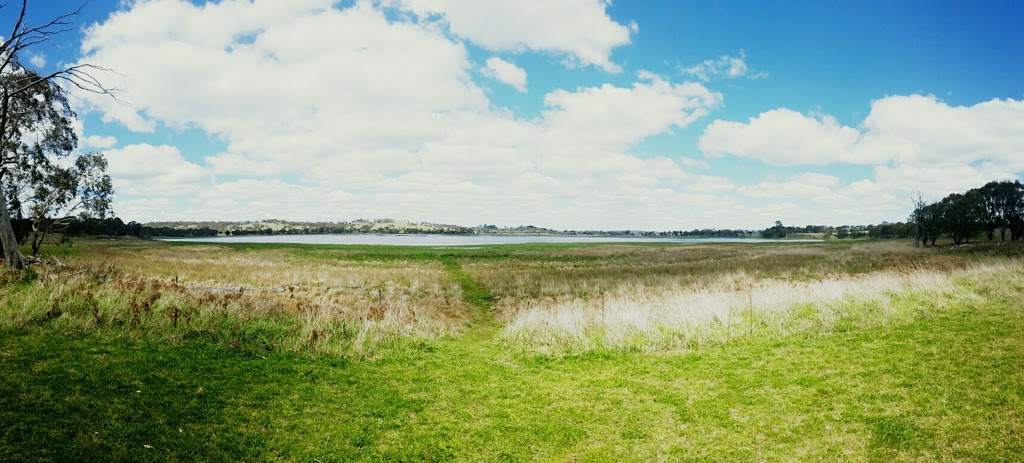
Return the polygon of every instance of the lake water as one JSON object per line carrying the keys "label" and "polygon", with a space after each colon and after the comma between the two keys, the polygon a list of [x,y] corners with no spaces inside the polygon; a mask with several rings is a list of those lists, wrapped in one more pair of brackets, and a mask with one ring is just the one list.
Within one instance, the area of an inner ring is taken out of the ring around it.
{"label": "lake water", "polygon": [[641,237],[579,236],[555,235],[445,235],[423,234],[398,235],[394,234],[318,234],[316,235],[258,235],[200,238],[182,238],[164,239],[168,241],[179,241],[213,243],[286,243],[340,245],[388,245],[411,246],[461,246],[534,243],[648,243],[652,242],[671,243],[754,243],[777,242],[813,242],[819,240],[781,240],[734,238],[687,238]]}

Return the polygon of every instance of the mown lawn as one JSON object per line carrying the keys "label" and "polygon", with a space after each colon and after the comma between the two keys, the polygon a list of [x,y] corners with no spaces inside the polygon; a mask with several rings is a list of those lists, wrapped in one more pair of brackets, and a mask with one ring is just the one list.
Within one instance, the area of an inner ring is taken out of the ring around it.
{"label": "mown lawn", "polygon": [[1015,293],[992,293],[985,303],[960,303],[907,324],[824,334],[804,334],[771,340],[748,339],[689,353],[608,353],[554,358],[508,351],[498,339],[496,326],[483,323],[468,334],[423,342],[373,360],[348,360],[327,356],[236,350],[195,338],[174,346],[116,336],[109,332],[62,332],[43,326],[0,331],[0,461],[180,461],[271,460],[302,461],[510,461],[533,460],[588,461],[1021,461],[1024,453],[1024,314]]}

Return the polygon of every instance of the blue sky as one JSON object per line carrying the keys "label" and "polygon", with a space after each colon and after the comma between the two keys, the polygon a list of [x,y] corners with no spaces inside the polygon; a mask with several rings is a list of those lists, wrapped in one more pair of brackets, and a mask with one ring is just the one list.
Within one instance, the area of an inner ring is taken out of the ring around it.
{"label": "blue sky", "polygon": [[[764,228],[779,219],[788,224],[859,224],[904,220],[917,192],[932,200],[997,179],[1019,178],[1024,168],[1024,7],[1012,1],[976,2],[719,2],[562,0],[545,2],[434,0],[236,2],[95,0],[83,7],[79,31],[59,37],[56,47],[39,47],[41,70],[76,62],[96,63],[119,72],[100,77],[119,90],[123,104],[90,95],[75,95],[82,123],[82,149],[106,151],[118,194],[114,208],[125,220],[345,220],[383,217],[464,224],[535,225],[566,229],[618,229]],[[30,21],[37,23],[67,10],[72,2],[30,3]],[[9,29],[10,13],[4,10],[0,24]]]}

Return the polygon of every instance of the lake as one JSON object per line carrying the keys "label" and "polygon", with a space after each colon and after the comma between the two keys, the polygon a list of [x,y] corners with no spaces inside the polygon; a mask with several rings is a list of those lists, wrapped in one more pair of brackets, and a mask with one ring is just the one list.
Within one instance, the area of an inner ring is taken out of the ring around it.
{"label": "lake", "polygon": [[315,235],[257,235],[241,236],[181,238],[163,239],[167,241],[179,241],[213,243],[286,243],[336,245],[386,245],[409,246],[460,246],[535,243],[608,243],[612,244],[625,243],[745,243],[786,242],[814,242],[820,240],[782,240],[743,238],[684,238],[650,237],[575,236],[563,235],[480,235],[396,234],[317,234]]}

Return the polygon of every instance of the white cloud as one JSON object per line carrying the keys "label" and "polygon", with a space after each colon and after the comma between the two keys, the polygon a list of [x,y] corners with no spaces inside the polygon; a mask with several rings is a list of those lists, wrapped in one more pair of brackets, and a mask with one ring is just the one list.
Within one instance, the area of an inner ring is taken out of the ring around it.
{"label": "white cloud", "polygon": [[527,74],[525,70],[512,63],[497,57],[492,57],[487,60],[482,72],[486,76],[511,86],[521,92],[527,92]]}
{"label": "white cloud", "polygon": [[848,219],[848,223],[868,223],[883,220],[904,220],[911,205],[909,198],[921,193],[926,199],[938,200],[950,193],[964,191],[994,180],[1019,178],[1024,169],[1024,100],[992,100],[969,106],[952,106],[932,96],[911,95],[886,97],[873,102],[871,111],[858,129],[841,125],[830,116],[807,116],[784,108],[766,112],[744,123],[715,120],[700,138],[700,146],[708,156],[732,155],[760,160],[768,164],[786,166],[802,165],[857,164],[872,166],[873,178],[856,181],[844,186],[803,182],[764,183],[742,188],[742,193],[757,197],[807,197],[820,215]]}
{"label": "white cloud", "polygon": [[[205,158],[168,147],[135,145],[112,151],[111,171],[122,202],[147,198],[157,191],[170,195],[187,192],[190,198],[154,216],[130,217],[135,220],[288,218],[296,220],[343,220],[359,217],[392,217],[469,224],[484,222],[513,225],[531,223],[555,227],[684,226],[702,216],[701,207],[721,201],[689,189],[700,182],[721,191],[725,180],[693,176],[674,159],[635,156],[629,151],[647,137],[685,128],[721,104],[722,96],[696,83],[678,83],[644,72],[629,86],[602,85],[549,92],[541,116],[526,120],[493,105],[472,78],[473,67],[464,44],[431,21],[409,22],[393,19],[367,1],[339,10],[331,2],[275,3],[226,2],[201,6],[169,0],[155,0],[136,4],[87,30],[84,61],[118,70],[124,77],[108,76],[124,93],[125,107],[91,95],[81,95],[106,117],[138,132],[166,127],[198,129],[225,142],[225,151]],[[156,209],[138,208],[147,215]]]}
{"label": "white cloud", "polygon": [[727,192],[737,189],[732,180],[724,177],[716,176],[698,176],[686,183],[685,190],[698,193],[718,193]]}
{"label": "white cloud", "polygon": [[199,190],[207,174],[203,168],[193,163],[186,161],[176,147],[166,145],[156,146],[145,144],[132,144],[125,147],[104,152],[108,163],[108,170],[118,195],[181,195],[193,193]]}
{"label": "white cloud", "polygon": [[705,161],[684,156],[678,158],[680,163],[684,166],[694,168],[705,169],[709,169],[710,165]]}
{"label": "white cloud", "polygon": [[388,2],[426,19],[439,17],[453,34],[492,51],[509,51],[518,52],[529,50],[563,54],[584,65],[593,65],[610,72],[618,72],[622,69],[610,60],[612,49],[630,43],[630,34],[638,31],[637,24],[622,25],[611,19],[605,10],[609,2],[602,0],[549,0],[541,2],[526,2],[515,0],[392,0]]}
{"label": "white cloud", "polygon": [[[342,10],[315,8],[315,2],[264,3],[227,2],[199,7],[186,3],[166,0],[140,3],[89,29],[83,45],[87,62],[109,64],[125,77],[103,76],[125,92],[126,108],[107,98],[86,96],[109,117],[136,131],[152,130],[156,121],[175,127],[195,126],[245,145],[249,132],[275,134],[280,146],[268,147],[274,150],[302,150],[306,139],[318,137],[321,128],[291,122],[315,118],[330,122],[332,130],[393,140],[397,137],[420,138],[422,126],[431,124],[432,113],[486,109],[488,101],[470,79],[465,48],[436,31],[410,24],[388,22],[383,13],[364,4]],[[260,122],[247,128],[238,121]],[[393,120],[394,124],[375,124],[381,120]],[[395,134],[398,126],[406,133]]]}
{"label": "white cloud", "polygon": [[[727,228],[768,226],[773,220],[862,223],[902,219],[916,190],[932,198],[1024,171],[1022,102],[994,100],[968,107],[952,107],[932,97],[913,96],[880,98],[860,126],[844,126],[833,117],[776,109],[742,122],[714,121],[700,139],[700,148],[709,156],[740,156],[775,165],[859,164],[872,167],[872,178],[856,181],[810,172],[738,187],[717,168],[696,175],[687,169],[709,169],[701,160],[634,155],[647,138],[684,129],[722,104],[722,96],[697,83],[680,83],[643,71],[628,85],[597,84],[548,92],[540,115],[527,120],[493,104],[475,81],[467,43],[495,51],[552,53],[614,72],[611,51],[629,42],[631,29],[607,18],[605,2],[585,0],[543,3],[401,0],[400,12],[363,0],[345,8],[330,0],[283,2],[226,2],[200,5],[174,0],[152,0],[133,4],[87,30],[83,61],[119,70],[120,75],[103,75],[128,104],[81,94],[103,118],[140,132],[180,128],[201,131],[226,143],[220,154],[185,152],[176,147],[135,144],[107,152],[118,195],[115,207],[130,220],[283,218],[297,220],[344,220],[359,217],[390,217],[457,223],[535,224],[563,228]],[[708,79],[753,76],[742,55],[704,62],[692,75]],[[500,75],[496,61],[482,72],[525,90],[527,76]],[[83,147],[113,148],[116,138],[83,135]]]}
{"label": "white cloud", "polygon": [[85,148],[92,148],[105,149],[110,148],[117,144],[117,139],[112,136],[89,135],[81,138],[80,147]]}
{"label": "white cloud", "polygon": [[125,221],[148,221],[155,221],[164,220],[167,216],[167,212],[179,209],[180,205],[170,198],[160,197],[152,198],[148,197],[141,198],[117,199],[115,211],[119,217],[123,217]]}
{"label": "white cloud", "polygon": [[286,170],[286,167],[277,162],[255,160],[236,153],[221,153],[217,155],[205,157],[204,161],[212,174],[240,175],[251,176],[270,176],[278,174]]}
{"label": "white cloud", "polygon": [[767,77],[767,73],[760,71],[751,73],[746,61],[746,51],[740,50],[739,56],[723,55],[714,60],[708,60],[693,66],[683,68],[682,72],[705,82],[721,78],[726,79],[732,79],[741,77],[745,77],[749,79],[755,79]]}
{"label": "white cloud", "polygon": [[757,159],[773,165],[820,165],[838,163],[875,165],[927,163],[933,165],[949,162],[966,165],[977,163],[992,162],[1006,166],[1014,173],[1024,169],[1024,100],[993,100],[970,106],[952,107],[932,96],[911,95],[886,97],[873,102],[871,111],[859,129],[840,125],[835,118],[826,115],[809,116],[785,108],[764,112],[745,123],[717,120],[710,124],[700,139],[700,148],[709,156],[732,155]]}
{"label": "white cloud", "polygon": [[[297,220],[344,220],[360,217],[389,217],[456,223],[534,224],[562,228],[761,228],[778,219],[788,223],[864,223],[903,219],[917,189],[931,199],[1024,171],[1024,102],[997,100],[956,108],[932,97],[900,96],[878,99],[861,125],[845,126],[832,117],[776,108],[743,122],[715,121],[704,132],[699,145],[707,156],[738,156],[780,166],[863,165],[872,178],[857,181],[809,171],[741,187],[701,160],[635,154],[648,138],[685,129],[722,104],[723,96],[698,83],[680,83],[642,70],[628,85],[597,84],[551,91],[544,96],[541,113],[528,120],[493,104],[478,84],[466,42],[501,51],[558,53],[607,70],[613,45],[594,46],[595,55],[571,44],[583,33],[573,16],[564,42],[530,36],[533,26],[518,29],[517,40],[500,41],[464,21],[496,21],[470,14],[483,3],[404,2],[404,16],[363,1],[343,8],[328,0],[293,2],[224,2],[199,6],[174,0],[140,1],[87,30],[84,61],[118,70],[121,76],[107,75],[128,105],[81,94],[105,118],[137,131],[179,128],[202,131],[227,145],[219,154],[186,152],[177,147],[134,144],[107,152],[118,195],[116,207],[128,220],[281,218]],[[511,85],[526,88],[526,75],[499,77],[497,60],[482,72]],[[114,137],[82,136],[83,147],[112,148],[118,143]],[[723,76],[752,74],[735,63],[719,67]],[[608,21],[602,2],[586,2],[587,7]],[[518,6],[525,12],[550,7],[541,3]]]}
{"label": "white cloud", "polygon": [[42,68],[46,66],[47,60],[45,54],[41,52],[36,53],[29,53],[29,63],[36,68]]}
{"label": "white cloud", "polygon": [[722,95],[695,83],[674,84],[651,74],[642,72],[632,88],[623,88],[606,84],[600,87],[580,88],[573,92],[557,90],[550,93],[543,99],[548,108],[543,114],[548,126],[557,131],[571,133],[580,138],[579,142],[592,145],[595,150],[610,146],[624,148],[649,136],[670,131],[674,127],[683,128],[721,104]]}
{"label": "white cloud", "polygon": [[933,96],[911,95],[907,96],[891,96],[874,101],[870,113],[863,123],[864,138],[854,151],[855,156],[900,163],[925,163],[933,165],[944,162],[963,164],[993,162],[1017,171],[1024,171],[1024,100],[992,100],[969,106],[951,106]]}
{"label": "white cloud", "polygon": [[821,165],[837,162],[873,163],[875,159],[853,157],[852,148],[859,141],[860,134],[856,129],[840,125],[835,118],[828,116],[812,117],[787,109],[777,109],[762,113],[745,123],[717,120],[709,125],[699,140],[700,149],[708,156],[717,157],[727,154],[761,160],[769,164],[784,165]]}
{"label": "white cloud", "polygon": [[811,172],[794,175],[786,182],[776,182],[768,181],[749,186],[739,188],[739,192],[752,197],[782,199],[803,199],[812,198],[831,193],[834,189],[840,185],[840,179],[834,176]]}

